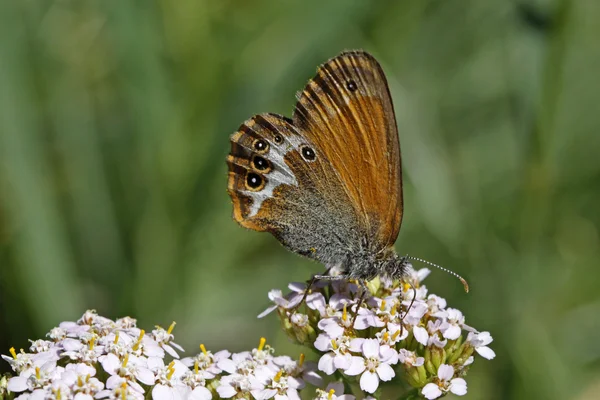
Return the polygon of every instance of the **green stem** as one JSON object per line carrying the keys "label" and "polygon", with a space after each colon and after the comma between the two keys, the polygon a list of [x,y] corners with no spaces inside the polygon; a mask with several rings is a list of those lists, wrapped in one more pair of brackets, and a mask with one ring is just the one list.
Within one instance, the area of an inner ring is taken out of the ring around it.
{"label": "green stem", "polygon": [[405,393],[396,400],[417,400],[422,399],[418,388],[417,390],[416,388],[414,389],[409,391]]}

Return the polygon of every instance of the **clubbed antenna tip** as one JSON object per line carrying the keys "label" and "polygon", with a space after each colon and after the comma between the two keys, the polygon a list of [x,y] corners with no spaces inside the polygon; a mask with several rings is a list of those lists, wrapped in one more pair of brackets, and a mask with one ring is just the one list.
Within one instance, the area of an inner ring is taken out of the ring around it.
{"label": "clubbed antenna tip", "polygon": [[467,282],[464,278],[453,271],[450,270],[433,263],[419,258],[407,255],[406,258],[410,260],[414,260],[435,267],[452,275],[456,277],[460,280],[463,285],[465,292],[468,293],[469,291],[469,286]]}

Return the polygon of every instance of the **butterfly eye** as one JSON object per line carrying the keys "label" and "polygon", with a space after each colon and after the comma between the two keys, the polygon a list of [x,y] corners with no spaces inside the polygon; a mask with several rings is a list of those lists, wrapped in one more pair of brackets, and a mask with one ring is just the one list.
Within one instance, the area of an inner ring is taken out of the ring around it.
{"label": "butterfly eye", "polygon": [[283,137],[281,135],[277,134],[274,136],[274,140],[276,144],[281,144],[283,141]]}
{"label": "butterfly eye", "polygon": [[357,85],[355,81],[354,80],[350,80],[346,82],[346,87],[349,91],[353,92],[357,90]]}
{"label": "butterfly eye", "polygon": [[254,156],[252,160],[252,164],[255,169],[264,172],[268,172],[271,170],[271,166],[269,162],[269,161],[262,157],[258,156]]}
{"label": "butterfly eye", "polygon": [[314,161],[316,157],[316,155],[313,149],[307,146],[305,146],[301,148],[301,153],[303,157],[306,161]]}
{"label": "butterfly eye", "polygon": [[257,139],[253,142],[253,146],[256,151],[261,154],[263,154],[267,152],[269,148],[269,143],[262,139]]}
{"label": "butterfly eye", "polygon": [[264,186],[266,182],[265,178],[264,178],[258,174],[252,172],[248,172],[246,176],[246,186],[249,190],[253,191],[257,191],[261,190]]}

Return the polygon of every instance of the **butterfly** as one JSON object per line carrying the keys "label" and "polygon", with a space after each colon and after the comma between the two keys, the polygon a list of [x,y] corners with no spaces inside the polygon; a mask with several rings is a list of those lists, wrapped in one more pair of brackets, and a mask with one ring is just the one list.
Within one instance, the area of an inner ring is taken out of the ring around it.
{"label": "butterfly", "polygon": [[343,52],[317,68],[316,75],[297,96],[297,102],[291,118],[271,113],[256,115],[244,122],[231,137],[231,151],[227,157],[228,171],[228,191],[233,203],[233,217],[240,225],[253,230],[270,232],[289,250],[322,263],[329,268],[336,266],[344,278],[365,281],[380,275],[398,279],[406,273],[406,258],[398,255],[393,247],[398,235],[403,214],[401,159],[399,140],[393,105],[385,74],[376,59],[364,50]]}

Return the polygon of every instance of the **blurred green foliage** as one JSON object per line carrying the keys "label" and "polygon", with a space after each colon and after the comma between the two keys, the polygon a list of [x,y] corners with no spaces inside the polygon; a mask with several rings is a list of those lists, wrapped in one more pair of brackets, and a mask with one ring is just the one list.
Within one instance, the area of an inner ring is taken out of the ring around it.
{"label": "blurred green foliage", "polygon": [[396,107],[405,176],[405,218],[396,249],[437,262],[467,277],[473,290],[467,296],[456,279],[437,271],[426,281],[429,288],[465,312],[469,323],[492,332],[497,358],[490,362],[479,360],[469,376],[469,399],[600,399],[600,274],[599,261],[600,127],[600,45],[600,2],[593,0],[513,0],[291,1],[113,0],[93,1],[1,0],[0,11],[0,352],[6,354],[10,346],[27,347],[26,338],[38,338],[61,320],[73,320],[90,307],[111,318],[131,314],[145,327],[179,321],[174,334],[190,353],[202,342],[212,349],[240,350],[254,345],[262,334],[282,353],[299,353],[280,333],[275,318],[254,318],[267,304],[266,291],[321,270],[318,266],[284,251],[271,236],[241,229],[231,219],[231,205],[225,190],[228,137],[249,115],[268,111],[291,115],[295,94],[313,74],[316,66],[345,49],[364,48],[378,57],[388,75]]}

